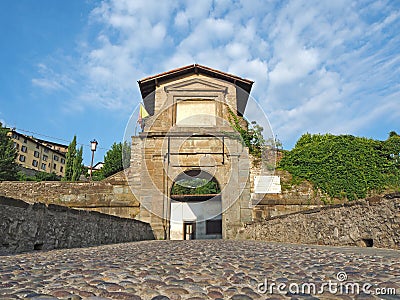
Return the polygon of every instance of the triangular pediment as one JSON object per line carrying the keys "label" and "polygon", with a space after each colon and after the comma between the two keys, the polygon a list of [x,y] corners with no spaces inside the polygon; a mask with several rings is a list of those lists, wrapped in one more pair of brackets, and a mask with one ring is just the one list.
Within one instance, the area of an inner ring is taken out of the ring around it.
{"label": "triangular pediment", "polygon": [[188,92],[189,91],[198,91],[219,92],[226,93],[227,91],[227,86],[217,84],[208,80],[200,78],[193,78],[185,81],[181,81],[177,83],[173,83],[165,87],[165,91],[167,92],[176,91]]}

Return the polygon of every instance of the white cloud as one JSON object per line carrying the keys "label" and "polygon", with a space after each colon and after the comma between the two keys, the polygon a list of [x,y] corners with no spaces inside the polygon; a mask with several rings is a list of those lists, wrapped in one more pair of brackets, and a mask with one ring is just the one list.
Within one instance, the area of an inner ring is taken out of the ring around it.
{"label": "white cloud", "polygon": [[30,81],[33,85],[41,88],[47,91],[53,91],[65,89],[72,84],[74,84],[74,79],[70,78],[67,74],[62,74],[55,71],[46,65],[40,62],[37,67],[40,78],[34,78]]}
{"label": "white cloud", "polygon": [[57,90],[62,88],[62,85],[56,81],[43,78],[34,78],[31,80],[32,84],[42,88],[46,90]]}
{"label": "white cloud", "polygon": [[[254,80],[253,96],[258,99],[269,115],[274,130],[286,144],[293,145],[296,138],[305,132],[357,133],[386,114],[392,113],[398,100],[400,59],[397,53],[400,46],[400,38],[396,30],[400,24],[399,7],[389,1],[354,2],[350,5],[346,0],[314,2],[303,0],[288,0],[283,2],[210,0],[204,1],[148,1],[111,0],[102,2],[91,14],[88,26],[95,35],[95,40],[81,41],[80,57],[70,64],[74,66],[57,73],[45,65],[37,78],[32,79],[32,84],[50,91],[69,90],[73,103],[82,110],[90,106],[117,110],[129,108],[138,100],[139,94],[136,81],[142,77],[193,63],[199,63]],[[399,126],[399,121],[394,119],[394,126]]]}

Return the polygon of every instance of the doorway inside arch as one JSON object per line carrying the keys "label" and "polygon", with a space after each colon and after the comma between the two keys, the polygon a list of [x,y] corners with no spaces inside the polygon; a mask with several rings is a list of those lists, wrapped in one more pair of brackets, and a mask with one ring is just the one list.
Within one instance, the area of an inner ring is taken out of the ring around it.
{"label": "doorway inside arch", "polygon": [[218,239],[222,238],[222,207],[220,186],[216,178],[207,172],[200,170],[189,170],[180,174],[175,180],[171,188],[170,196],[171,200],[170,237],[171,240],[206,239]]}

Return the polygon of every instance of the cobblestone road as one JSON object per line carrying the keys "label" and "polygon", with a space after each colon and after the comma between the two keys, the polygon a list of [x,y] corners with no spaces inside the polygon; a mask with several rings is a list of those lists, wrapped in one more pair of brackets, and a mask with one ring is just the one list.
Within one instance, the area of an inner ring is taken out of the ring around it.
{"label": "cobblestone road", "polygon": [[[383,299],[400,299],[395,295],[375,295],[380,292],[392,293],[394,288],[400,296],[400,251],[382,250],[367,248],[339,248],[280,244],[255,241],[240,241],[149,241],[79,249],[58,250],[0,257],[0,299],[208,299]],[[323,285],[325,292],[321,295],[319,289]],[[360,289],[360,294],[350,292],[357,291],[357,285]],[[279,284],[280,293],[276,289]]]}

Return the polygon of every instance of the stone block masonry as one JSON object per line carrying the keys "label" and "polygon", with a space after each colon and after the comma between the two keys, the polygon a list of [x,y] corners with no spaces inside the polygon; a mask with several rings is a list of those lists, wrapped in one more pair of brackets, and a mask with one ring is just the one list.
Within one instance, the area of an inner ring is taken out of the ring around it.
{"label": "stone block masonry", "polygon": [[323,207],[312,210],[295,213],[288,215],[274,217],[247,225],[240,230],[236,238],[241,239],[252,239],[288,243],[313,244],[340,246],[357,246],[400,249],[400,198],[388,199],[376,196],[368,199]]}
{"label": "stone block masonry", "polygon": [[0,196],[0,255],[5,255],[37,250],[47,250],[61,248],[66,248],[85,247],[106,244],[137,241],[154,239],[153,232],[149,224],[140,221],[103,214],[97,212],[71,209],[67,207],[50,204],[48,205],[41,203],[30,204],[23,201]]}
{"label": "stone block masonry", "polygon": [[53,204],[65,206],[73,208],[100,212],[125,218],[135,218],[139,211],[140,204],[131,191],[126,180],[125,173],[121,171],[102,181],[84,182],[61,182],[57,181],[39,182],[28,182],[8,181],[0,182],[0,196],[23,200],[29,203],[36,203]]}

